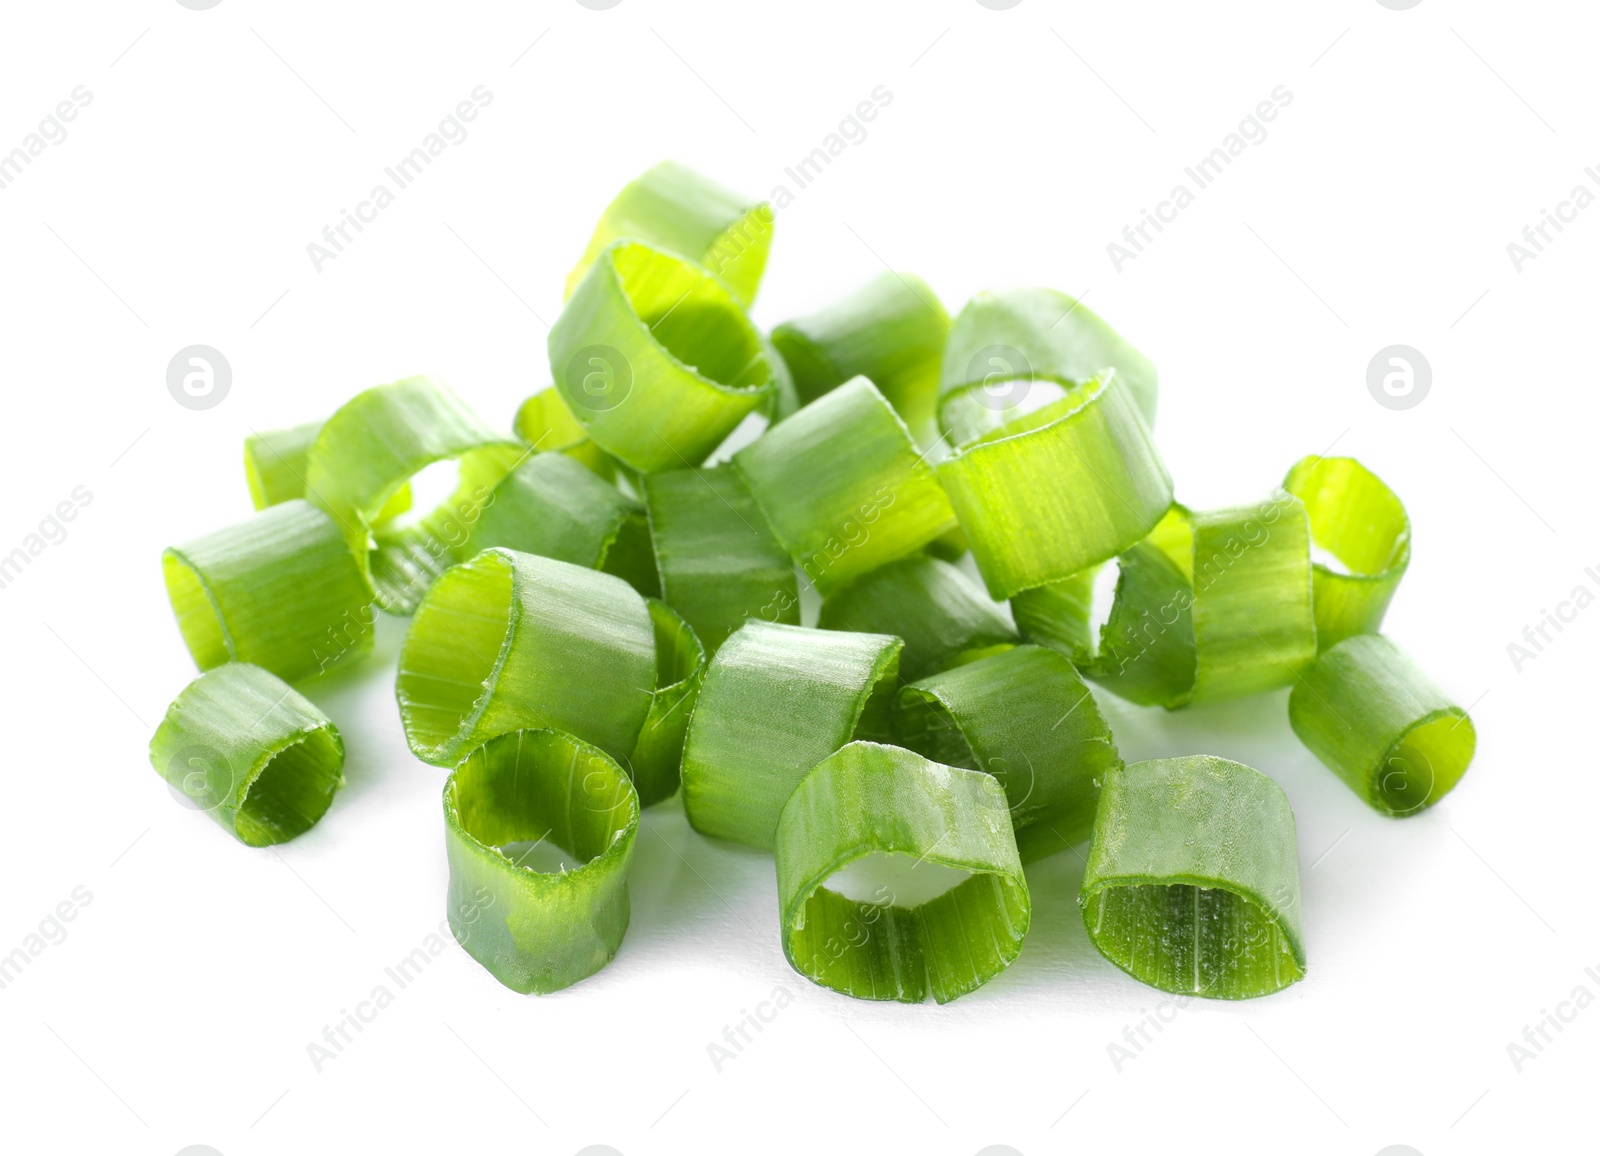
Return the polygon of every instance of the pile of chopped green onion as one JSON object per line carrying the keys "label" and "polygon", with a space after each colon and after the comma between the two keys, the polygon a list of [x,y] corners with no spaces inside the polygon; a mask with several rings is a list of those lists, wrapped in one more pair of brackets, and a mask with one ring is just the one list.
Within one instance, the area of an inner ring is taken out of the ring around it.
{"label": "pile of chopped green onion", "polygon": [[[823,310],[763,332],[749,318],[773,237],[772,211],[668,162],[635,180],[608,206],[567,286],[567,304],[548,337],[553,384],[524,401],[508,434],[487,424],[441,383],[420,376],[364,390],[323,420],[247,439],[244,469],[256,516],[164,552],[164,578],[181,635],[202,674],[175,699],[150,744],[151,762],[176,792],[252,847],[287,841],[318,823],[343,781],[344,739],[294,687],[369,653],[379,612],[411,617],[394,682],[401,725],[417,759],[447,769],[443,800],[452,923],[465,895],[496,897],[456,938],[499,982],[519,992],[555,992],[612,960],[629,925],[628,875],[642,807],[680,804],[697,832],[774,853],[780,945],[792,968],[816,983],[857,998],[945,1002],[980,987],[1016,959],[1031,921],[1025,863],[1089,843],[1078,906],[1096,949],[1137,980],[1169,992],[1238,1000],[1277,992],[1305,975],[1295,819],[1282,788],[1257,769],[1199,752],[1126,765],[1090,687],[1167,710],[1287,688],[1294,734],[1380,814],[1413,816],[1451,791],[1474,756],[1474,725],[1379,628],[1409,562],[1410,522],[1397,495],[1353,458],[1305,457],[1273,491],[1225,509],[1182,506],[1151,435],[1158,395],[1155,366],[1079,302],[1049,289],[979,294],[952,320],[929,286],[911,274],[887,273]],[[455,491],[435,510],[414,510],[413,477],[439,462],[455,463]],[[548,840],[577,866],[551,872],[524,865],[529,846]],[[1096,575],[1116,566],[1109,613],[1094,613]],[[815,627],[801,623],[802,593],[821,599]],[[760,436],[729,437],[754,416]]]}

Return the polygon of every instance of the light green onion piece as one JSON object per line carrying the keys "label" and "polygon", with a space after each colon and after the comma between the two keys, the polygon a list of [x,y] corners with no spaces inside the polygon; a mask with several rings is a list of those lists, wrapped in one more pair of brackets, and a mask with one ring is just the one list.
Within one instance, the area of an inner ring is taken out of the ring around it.
{"label": "light green onion piece", "polygon": [[252,663],[290,681],[318,674],[338,663],[361,656],[371,650],[374,616],[371,591],[340,530],[327,513],[295,498],[266,508],[248,521],[167,550],[162,558],[165,586],[185,642],[198,667],[205,671],[229,662]]}
{"label": "light green onion piece", "polygon": [[558,389],[552,385],[528,397],[519,407],[514,420],[514,431],[519,438],[533,446],[537,453],[558,452],[569,456],[608,481],[614,481],[620,464],[590,439],[584,427],[572,413]]}
{"label": "light green onion piece", "polygon": [[[244,448],[246,476],[254,507],[258,510],[289,500],[306,496],[306,460],[311,446],[325,423],[319,421],[261,434],[252,434],[245,439]],[[411,491],[408,483],[396,491],[376,517],[379,524],[410,509]]]}
{"label": "light green onion piece", "polygon": [[740,473],[730,464],[707,469],[665,471],[645,476],[642,483],[662,597],[689,622],[705,647],[712,653],[749,618],[792,624],[799,623],[799,594],[793,565],[762,515]]}
{"label": "light green onion piece", "polygon": [[[514,440],[490,430],[449,388],[427,377],[414,377],[366,390],[347,402],[324,425],[307,456],[307,496],[339,522],[361,567],[373,580],[381,607],[395,613],[411,613],[447,559],[449,547],[459,544],[487,493],[531,451]],[[428,466],[448,459],[458,462],[456,489],[450,498],[410,527],[383,528],[379,525],[388,505],[410,478]]]}
{"label": "light green onion piece", "polygon": [[[503,985],[522,994],[555,992],[595,973],[613,959],[627,928],[630,914],[628,880],[640,809],[634,789],[620,767],[601,750],[565,734],[542,728],[506,732],[471,750],[451,772],[443,793],[449,880],[448,918],[458,943]],[[572,869],[544,873],[524,864],[533,847],[548,843],[581,863]]]}
{"label": "light green onion piece", "polygon": [[1079,301],[1054,290],[1036,288],[976,294],[952,325],[943,360],[939,392],[940,425],[960,445],[981,430],[1009,423],[1059,387],[1083,383],[1114,369],[1119,386],[1129,392],[1148,426],[1154,427],[1158,386],[1156,367]]}
{"label": "light green onion piece", "polygon": [[1279,991],[1304,977],[1305,957],[1300,924],[1300,890],[1294,817],[1284,792],[1270,778],[1245,765],[1205,754],[1134,763],[1110,774],[1102,793],[1079,900],[1090,939],[1106,958],[1141,982],[1165,991],[1221,999],[1249,999]]}
{"label": "light green onion piece", "polygon": [[1164,515],[1172,500],[1172,483],[1129,392],[1109,379],[1093,380],[1058,401],[991,432],[938,464],[937,469],[992,597],[1003,600],[1034,587],[1066,579],[1120,553],[1144,537]]}
{"label": "light green onion piece", "polygon": [[655,627],[644,599],[621,579],[552,559],[496,548],[446,571],[431,588],[416,613],[400,653],[396,693],[408,742],[418,759],[448,767],[493,735],[519,728],[547,727],[572,733],[621,760],[633,750],[654,700],[657,671]]}
{"label": "light green onion piece", "polygon": [[1284,489],[1300,498],[1308,512],[1313,543],[1333,556],[1346,570],[1340,571],[1318,561],[1312,570],[1319,648],[1326,650],[1351,635],[1378,632],[1390,601],[1409,564],[1411,531],[1408,515],[1399,498],[1376,476],[1352,458],[1328,458],[1312,455],[1295,464],[1284,481]]}
{"label": "light green onion piece", "polygon": [[1454,704],[1398,646],[1381,635],[1360,633],[1327,650],[1303,675],[1290,694],[1289,715],[1292,728],[1304,744],[1375,810],[1396,817],[1410,816],[1430,807],[1454,788],[1469,767],[1476,748],[1475,728],[1466,710]]}
{"label": "light green onion piece", "polygon": [[1069,661],[1057,652],[1035,646],[1022,646],[931,676],[902,689],[896,703],[896,729],[902,744],[937,762],[993,774],[1005,790],[1021,858],[1024,863],[1072,846],[1089,837],[1105,775],[1122,765],[1112,734],[1087,686]]}
{"label": "light green onion piece", "polygon": [[685,257],[715,274],[742,306],[748,307],[756,296],[771,245],[774,217],[768,204],[744,198],[677,162],[663,161],[624,188],[605,210],[582,258],[567,278],[566,297],[572,297],[589,269],[616,240],[636,239]]}
{"label": "light green onion piece", "polygon": [[551,367],[564,400],[597,444],[635,470],[646,472],[699,465],[750,412],[768,401],[775,378],[763,339],[725,288],[705,270],[681,258],[641,243],[623,241],[601,253],[550,331],[548,346]]}
{"label": "light green onion piece", "polygon": [[1023,637],[1061,652],[1080,668],[1086,668],[1092,661],[1099,648],[1090,625],[1095,576],[1100,568],[1092,567],[1068,578],[1021,592],[1012,598],[1010,604],[1014,621]]}
{"label": "light green onion piece", "polygon": [[864,573],[915,551],[953,526],[955,515],[937,477],[918,452],[906,425],[869,380],[859,377],[822,396],[736,453],[733,458],[776,536],[819,592],[826,596]]}
{"label": "light green onion piece", "polygon": [[677,612],[659,599],[646,599],[655,633],[656,661],[656,686],[647,717],[626,766],[640,796],[640,805],[647,807],[672,796],[678,789],[686,733],[704,675],[706,652],[695,632]]}
{"label": "light green onion piece", "polygon": [[953,565],[924,555],[913,555],[882,566],[829,596],[823,603],[818,620],[820,628],[896,635],[905,642],[900,661],[901,678],[910,682],[1016,644],[1019,634],[1002,612]]}
{"label": "light green onion piece", "polygon": [[488,548],[501,547],[552,558],[617,575],[648,597],[660,593],[649,532],[642,506],[571,458],[557,453],[534,455],[505,477],[494,489],[470,529],[465,545],[453,553],[456,560],[465,560]]}
{"label": "light green onion piece", "polygon": [[259,847],[284,842],[310,829],[323,816],[343,781],[344,746],[337,728],[319,709],[277,677],[258,666],[231,662],[208,671],[185,687],[168,709],[149,746],[150,762],[169,784],[181,803],[204,811],[246,845]]}
{"label": "light green onion piece", "polygon": [[[1009,819],[1005,794],[991,775],[936,764],[902,748],[855,741],[819,763],[798,786],[783,808],[777,836],[776,863],[784,952],[794,970],[816,983],[856,998],[920,1003],[931,993],[941,1005],[978,988],[1005,969],[1018,954],[1030,921],[1031,903]],[[889,856],[914,866],[971,873],[954,887],[924,902],[903,901],[887,883],[864,901],[829,888],[830,879],[843,868],[874,856]]]}
{"label": "light green onion piece", "polygon": [[819,312],[783,323],[772,331],[771,339],[793,375],[800,402],[807,404],[859,374],[871,380],[913,431],[922,430],[932,422],[938,390],[941,360],[951,322],[933,289],[915,274],[885,272],[858,290]]}
{"label": "light green onion piece", "polygon": [[900,640],[883,635],[846,633],[751,621],[724,642],[707,669],[685,743],[682,772],[685,808],[691,824],[703,834],[772,849],[781,809],[796,785],[817,762],[855,738],[888,740],[892,734],[891,708],[896,689]]}

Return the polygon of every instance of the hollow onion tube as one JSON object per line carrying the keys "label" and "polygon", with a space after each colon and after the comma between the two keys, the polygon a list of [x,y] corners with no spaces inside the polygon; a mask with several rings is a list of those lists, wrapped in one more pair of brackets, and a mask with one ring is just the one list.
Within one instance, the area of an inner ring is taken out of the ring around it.
{"label": "hollow onion tube", "polygon": [[621,191],[604,212],[579,263],[567,277],[566,296],[572,297],[589,269],[612,243],[627,238],[642,240],[658,248],[682,255],[713,272],[743,307],[754,301],[770,250],[774,219],[769,204],[744,198],[678,162],[664,161],[644,173]]}
{"label": "hollow onion tube", "polygon": [[1002,612],[953,565],[918,553],[898,560],[868,573],[824,600],[817,623],[820,628],[896,635],[904,641],[900,662],[900,677],[910,682],[1016,644],[1019,634]]}
{"label": "hollow onion tube", "polygon": [[149,759],[183,804],[206,812],[245,845],[264,846],[284,842],[310,829],[324,815],[343,780],[344,747],[337,728],[319,709],[270,672],[248,663],[228,663],[205,672],[186,687],[170,706],[150,742]]}
{"label": "hollow onion tube", "polygon": [[[427,377],[413,377],[363,391],[344,405],[326,422],[307,454],[307,498],[335,517],[364,571],[372,577],[381,607],[400,614],[412,612],[438,570],[422,563],[425,557],[439,560],[448,548],[451,530],[506,474],[531,452],[526,446],[492,431],[445,386]],[[449,459],[459,463],[454,495],[414,526],[391,532],[379,526],[380,515],[411,477],[428,466]],[[374,547],[380,558],[369,557]]]}
{"label": "hollow onion tube", "polygon": [[857,577],[916,550],[954,526],[954,512],[933,471],[920,456],[906,426],[871,382],[860,376],[817,399],[736,453],[733,458],[775,535],[819,592],[826,596]]}
{"label": "hollow onion tube", "polygon": [[1129,764],[1109,774],[1101,797],[1078,903],[1091,941],[1105,957],[1139,981],[1164,991],[1221,999],[1251,998],[1277,992],[1304,977],[1305,957],[1300,924],[1299,878],[1294,817],[1285,794],[1270,778],[1245,765],[1205,754]]}
{"label": "hollow onion tube", "polygon": [[896,703],[896,731],[903,745],[939,763],[987,772],[995,777],[1006,793],[1020,857],[1025,863],[1074,845],[1089,837],[1104,777],[1122,764],[1112,734],[1088,688],[1069,660],[1054,651],[1034,646],[1021,646],[930,676],[902,689]]}
{"label": "hollow onion tube", "polygon": [[1401,817],[1416,814],[1437,802],[1460,781],[1475,754],[1475,728],[1467,711],[1452,702],[1398,646],[1381,635],[1359,633],[1324,652],[1296,684],[1289,698],[1289,721],[1300,740],[1370,806],[1387,815]]}
{"label": "hollow onion tube", "polygon": [[805,405],[859,374],[871,380],[912,430],[921,430],[933,420],[941,360],[950,326],[949,316],[931,288],[915,274],[887,272],[824,310],[783,323],[770,336],[792,374],[800,402]]}
{"label": "hollow onion tube", "polygon": [[[502,734],[472,749],[453,769],[443,789],[449,881],[448,916],[457,942],[502,984],[518,993],[548,993],[565,988],[597,972],[615,956],[630,919],[628,879],[641,808],[633,787],[617,763],[601,750],[558,731],[525,728]],[[505,850],[509,845],[547,842],[581,862],[575,869],[544,873],[527,867]]]}
{"label": "hollow onion tube", "polygon": [[513,425],[515,435],[535,448],[535,453],[558,452],[569,456],[608,481],[615,480],[619,463],[590,439],[582,424],[572,413],[558,390],[552,385],[528,397],[518,408]]}
{"label": "hollow onion tube", "polygon": [[305,678],[370,651],[373,632],[372,593],[339,528],[326,513],[295,498],[264,509],[248,521],[166,550],[161,558],[166,589],[184,641],[200,670],[207,670],[229,662],[253,663],[286,680]]}
{"label": "hollow onion tube", "polygon": [[726,640],[707,668],[685,742],[682,769],[684,804],[691,825],[704,834],[771,850],[783,804],[806,773],[822,759],[855,738],[888,740],[892,733],[891,709],[897,681],[900,640],[888,636],[839,632],[751,621]]}
{"label": "hollow onion tube", "polygon": [[672,796],[679,788],[681,763],[688,724],[696,702],[705,669],[706,652],[695,632],[681,616],[663,601],[652,598],[646,600],[655,634],[656,677],[650,710],[625,766],[639,794],[641,806],[648,806]]}
{"label": "hollow onion tube", "polygon": [[[929,993],[941,1004],[974,990],[1004,970],[1018,954],[1030,920],[1031,904],[1008,814],[1005,794],[991,775],[937,764],[902,748],[854,741],[815,765],[783,806],[777,833],[776,864],[784,952],[794,970],[814,982],[855,998],[921,1003]],[[874,855],[905,857],[971,874],[953,888],[922,904],[899,903],[893,889],[883,888],[868,901],[858,901],[828,887],[830,879],[844,867]]]}
{"label": "hollow onion tube", "polygon": [[555,452],[531,456],[497,484],[467,530],[464,545],[452,551],[455,560],[464,560],[492,547],[504,547],[605,571],[620,577],[648,597],[659,592],[648,527],[640,504],[569,457]]}
{"label": "hollow onion tube", "polygon": [[1063,399],[985,435],[939,463],[937,469],[991,596],[1002,601],[1029,589],[1069,577],[1120,553],[1144,537],[1164,515],[1172,500],[1172,483],[1130,394],[1109,378],[1090,381]]}
{"label": "hollow onion tube", "polygon": [[1313,566],[1313,585],[1319,649],[1326,650],[1353,634],[1376,633],[1410,560],[1410,523],[1403,504],[1388,486],[1354,459],[1312,456],[1302,459],[1288,472],[1283,488],[1301,499],[1308,512],[1312,542],[1333,556],[1346,570],[1337,570],[1319,561]]}
{"label": "hollow onion tube", "polygon": [[563,562],[506,549],[492,549],[446,571],[432,586],[415,614],[400,653],[395,695],[412,753],[425,762],[448,767],[491,736],[514,729],[546,727],[566,731],[622,760],[632,751],[652,705],[657,671],[655,628],[644,599],[621,579]]}
{"label": "hollow onion tube", "polygon": [[750,324],[738,302],[704,269],[670,253],[639,242],[621,241],[599,254],[549,333],[548,350],[555,381],[566,403],[596,443],[631,468],[643,472],[699,465],[752,410],[767,403],[775,386],[764,337]]}
{"label": "hollow onion tube", "polygon": [[666,471],[644,476],[642,486],[663,599],[685,617],[707,649],[713,652],[749,618],[792,624],[799,623],[799,597],[793,564],[774,536],[739,472],[730,464],[707,469]]}
{"label": "hollow onion tube", "polygon": [[[325,422],[316,421],[280,430],[251,434],[245,439],[244,450],[246,477],[254,507],[258,510],[289,500],[306,496],[306,460],[311,446]],[[394,493],[375,519],[379,524],[410,509],[411,491],[408,483]]]}
{"label": "hollow onion tube", "polygon": [[1158,376],[1154,365],[1079,301],[1054,290],[1033,288],[976,294],[963,309],[952,326],[943,357],[939,391],[940,425],[960,445],[978,430],[1014,420],[1038,394],[1049,394],[1052,383],[1068,385],[1086,382],[1112,369],[1121,388],[1127,390],[1148,427],[1155,424]]}

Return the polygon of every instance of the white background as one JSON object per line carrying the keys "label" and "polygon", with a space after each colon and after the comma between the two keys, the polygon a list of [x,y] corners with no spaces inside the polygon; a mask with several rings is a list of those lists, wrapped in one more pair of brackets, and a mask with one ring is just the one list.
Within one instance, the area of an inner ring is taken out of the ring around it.
{"label": "white background", "polygon": [[[1600,610],[1588,609],[1519,673],[1506,646],[1580,584],[1600,592],[1592,503],[1598,207],[1584,212],[1518,273],[1505,248],[1599,164],[1591,5],[1349,2],[1126,5],[815,0],[802,6],[631,1],[601,12],[564,0],[449,5],[235,1],[193,12],[170,0],[8,5],[0,33],[0,152],[9,151],[79,84],[94,94],[69,131],[0,192],[6,363],[0,554],[10,551],[78,485],[94,500],[0,597],[6,707],[0,955],[81,885],[93,899],[0,996],[0,1126],[13,1150],[170,1154],[195,1143],[226,1153],[393,1151],[847,1152],[1144,1151],[1374,1153],[1396,1143],[1438,1154],[1579,1150],[1600,1053],[1600,1009],[1587,1008],[1519,1074],[1506,1047],[1600,966],[1593,902],[1594,662]],[[1298,817],[1309,978],[1281,995],[1244,1004],[1192,1004],[1119,1073],[1107,1046],[1162,999],[1097,956],[1076,915],[1081,859],[1065,853],[1030,869],[1034,926],[1014,967],[950,1007],[870,1005],[811,986],[783,962],[770,858],[708,843],[669,804],[645,815],[634,865],[632,926],[613,965],[557,996],[516,997],[453,946],[319,1074],[306,1049],[445,917],[439,772],[407,754],[390,689],[401,624],[388,621],[366,666],[311,692],[346,735],[349,784],[314,831],[276,850],[251,851],[173,800],[144,753],[165,705],[194,674],[160,587],[160,549],[249,515],[239,447],[247,432],[323,417],[357,389],[419,371],[439,374],[497,424],[547,379],[546,328],[598,212],[629,177],[669,156],[764,196],[879,84],[894,96],[869,130],[783,211],[756,317],[765,326],[824,304],[890,265],[923,274],[954,312],[977,289],[1043,283],[1084,297],[1160,366],[1159,443],[1186,503],[1203,506],[1257,499],[1301,455],[1330,448],[1359,457],[1400,491],[1415,522],[1415,558],[1385,625],[1477,719],[1478,762],[1442,806],[1401,822],[1371,813],[1292,738],[1282,694],[1174,715],[1106,703],[1127,759],[1206,751],[1247,761],[1283,784]],[[494,95],[470,132],[320,273],[305,248],[480,84]],[[1294,97],[1269,130],[1120,274],[1105,248],[1280,84]],[[222,405],[192,413],[167,394],[166,363],[192,342],[222,349],[235,377]],[[1433,390],[1414,410],[1383,409],[1365,386],[1368,360],[1396,341],[1427,355]],[[739,1058],[715,1072],[706,1046],[780,985],[794,1000]]]}

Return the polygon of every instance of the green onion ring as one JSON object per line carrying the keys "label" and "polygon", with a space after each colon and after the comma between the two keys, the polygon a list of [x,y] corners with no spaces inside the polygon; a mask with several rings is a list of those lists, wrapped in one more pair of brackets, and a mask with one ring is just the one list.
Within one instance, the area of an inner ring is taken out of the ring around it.
{"label": "green onion ring", "polygon": [[1283,791],[1271,779],[1246,765],[1206,755],[1132,763],[1110,774],[1102,792],[1079,900],[1089,938],[1106,958],[1140,981],[1164,991],[1221,999],[1246,999],[1277,992],[1304,977],[1305,959],[1300,922],[1300,891],[1294,816]]}
{"label": "green onion ring", "polygon": [[[989,774],[936,764],[902,748],[854,741],[822,761],[803,779],[783,808],[777,835],[776,864],[784,952],[794,970],[816,983],[856,998],[921,1003],[930,992],[941,1005],[978,988],[1005,969],[1018,956],[1032,909],[1002,790]],[[874,853],[903,856],[972,873],[954,888],[918,906],[899,905],[892,890],[882,887],[870,902],[854,900],[826,886],[837,871]]]}

